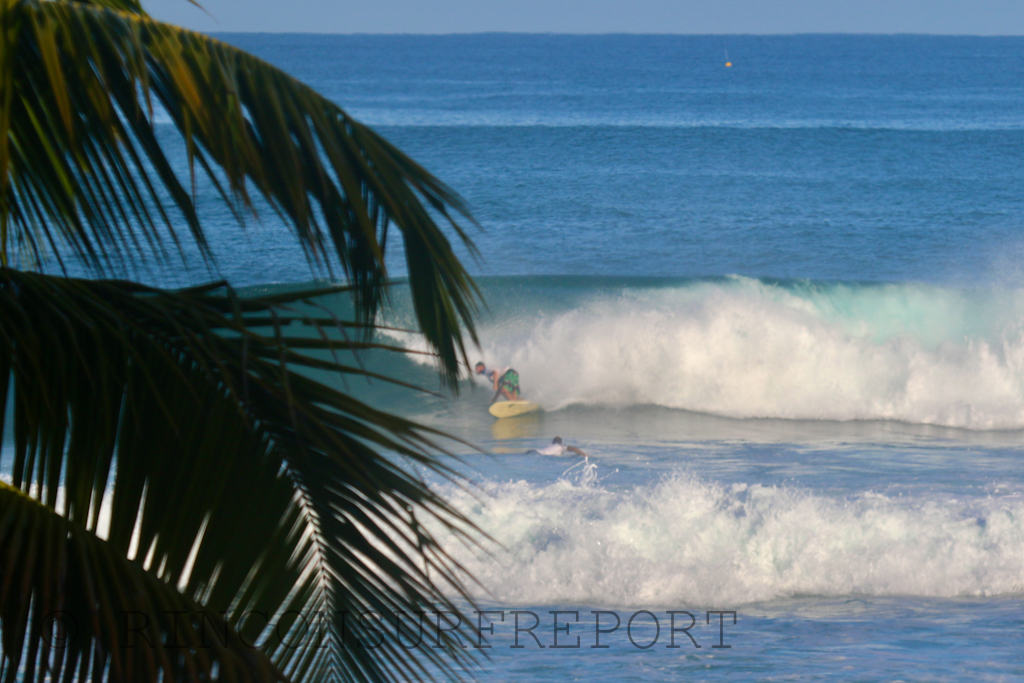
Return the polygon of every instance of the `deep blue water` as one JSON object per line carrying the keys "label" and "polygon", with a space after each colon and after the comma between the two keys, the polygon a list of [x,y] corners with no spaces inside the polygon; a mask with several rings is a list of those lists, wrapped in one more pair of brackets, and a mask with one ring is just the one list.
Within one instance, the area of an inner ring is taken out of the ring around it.
{"label": "deep blue water", "polygon": [[[473,236],[487,259],[476,271],[495,275],[568,274],[693,276],[730,274],[847,280],[924,281],[974,284],[1018,280],[1017,258],[1024,250],[1016,233],[1024,211],[1024,41],[1013,38],[838,36],[756,37],[470,35],[466,36],[347,36],[234,34],[222,37],[286,69],[385,134],[465,196],[487,232]],[[308,272],[294,250],[262,236],[274,227],[266,227],[237,255],[236,230],[223,237],[221,269],[236,280],[252,281],[257,263],[260,277],[289,282]],[[726,48],[734,67],[724,68]]]}
{"label": "deep blue water", "polygon": [[[465,454],[470,472],[486,493],[484,503],[451,489],[445,492],[505,545],[496,558],[462,557],[490,592],[482,598],[499,609],[527,609],[544,610],[738,610],[731,649],[637,650],[621,637],[610,650],[510,650],[500,628],[486,680],[677,680],[688,675],[733,680],[1016,680],[1024,673],[1019,653],[1024,624],[1024,327],[1024,39],[891,36],[343,36],[222,35],[307,82],[392,140],[465,196],[485,230],[472,234],[485,259],[474,265],[490,307],[481,320],[482,357],[520,370],[524,392],[548,410],[527,420],[493,422],[485,412],[487,389],[444,401],[367,386],[365,396],[469,438],[497,455]],[[310,271],[284,229],[269,219],[243,236],[203,186],[199,191],[222,275],[247,286],[308,280]],[[591,454],[586,467],[566,458],[522,455],[559,434]],[[409,360],[369,358],[382,369],[429,384],[432,369]],[[405,296],[398,290],[390,320],[409,324]],[[714,628],[704,623],[694,631],[708,644]]]}

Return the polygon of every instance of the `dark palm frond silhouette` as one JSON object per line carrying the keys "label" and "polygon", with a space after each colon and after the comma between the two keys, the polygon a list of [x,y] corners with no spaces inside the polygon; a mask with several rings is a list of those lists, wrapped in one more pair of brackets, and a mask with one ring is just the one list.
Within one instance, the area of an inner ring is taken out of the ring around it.
{"label": "dark palm frond silhouette", "polygon": [[[11,475],[0,483],[0,680],[413,680],[462,675],[473,656],[443,633],[440,647],[411,648],[392,638],[372,643],[373,625],[414,624],[417,612],[456,624],[471,581],[430,529],[472,544],[485,537],[423,481],[418,471],[458,480],[442,448],[445,435],[365,404],[335,387],[327,376],[371,376],[351,355],[357,352],[404,353],[374,339],[375,320],[390,285],[384,259],[390,231],[401,239],[418,328],[437,355],[440,377],[454,387],[480,297],[444,231],[473,248],[456,219],[473,222],[463,202],[454,192],[370,129],[283,72],[222,42],[152,20],[131,0],[76,1],[0,0],[0,412],[4,441],[0,469]],[[227,282],[172,292],[121,280],[72,278],[44,273],[74,260],[99,278],[126,277],[142,260],[195,254],[215,264],[188,184],[210,182],[242,221],[261,197],[289,225],[314,269],[336,274],[343,286],[265,296],[240,296]],[[181,179],[162,148],[154,115],[165,111],[187,147],[191,178]],[[352,298],[351,320],[320,313],[315,299],[330,294]]]}

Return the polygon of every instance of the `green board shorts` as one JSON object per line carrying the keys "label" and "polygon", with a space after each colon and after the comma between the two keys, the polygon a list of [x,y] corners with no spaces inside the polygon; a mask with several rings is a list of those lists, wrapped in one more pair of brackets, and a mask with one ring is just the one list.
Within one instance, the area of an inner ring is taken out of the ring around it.
{"label": "green board shorts", "polygon": [[513,369],[508,369],[500,378],[498,384],[498,389],[505,389],[514,395],[518,395],[520,391],[519,384],[519,377],[517,371]]}

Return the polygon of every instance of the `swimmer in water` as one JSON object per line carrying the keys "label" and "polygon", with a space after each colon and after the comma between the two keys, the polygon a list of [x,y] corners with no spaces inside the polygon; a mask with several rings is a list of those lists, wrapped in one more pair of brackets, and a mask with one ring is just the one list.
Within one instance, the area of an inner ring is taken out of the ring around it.
{"label": "swimmer in water", "polygon": [[560,436],[555,436],[550,446],[540,449],[532,449],[527,453],[534,453],[542,455],[561,456],[568,452],[573,453],[582,457],[587,458],[587,454],[575,446],[568,446],[564,444]]}

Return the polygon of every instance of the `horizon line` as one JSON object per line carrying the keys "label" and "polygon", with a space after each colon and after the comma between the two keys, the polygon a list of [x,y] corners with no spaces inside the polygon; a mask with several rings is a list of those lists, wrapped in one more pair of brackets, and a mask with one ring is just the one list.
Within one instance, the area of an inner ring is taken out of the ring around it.
{"label": "horizon line", "polygon": [[420,37],[473,36],[504,35],[517,36],[608,37],[612,36],[661,37],[821,37],[832,36],[855,37],[925,37],[948,38],[1024,38],[1024,34],[1005,34],[933,33],[902,31],[892,32],[840,32],[836,31],[776,33],[753,33],[749,32],[725,33],[624,32],[574,32],[552,31],[462,31],[440,32],[374,31],[335,32],[313,31],[262,31],[213,30],[198,32],[214,34],[291,35],[344,36],[383,36],[394,37],[399,36]]}

